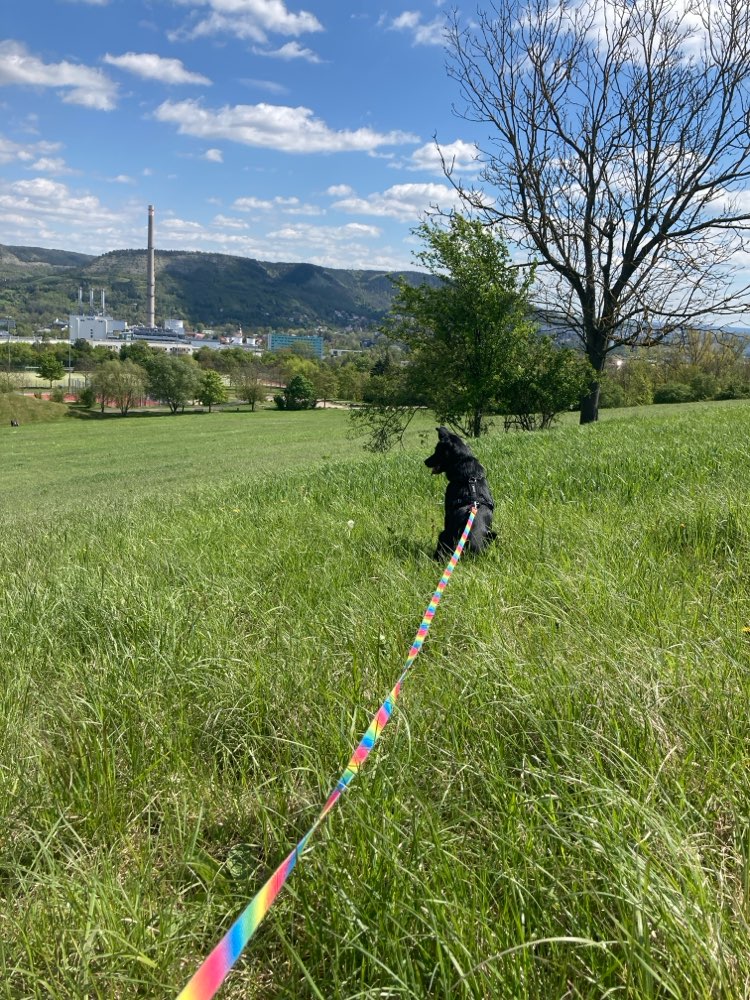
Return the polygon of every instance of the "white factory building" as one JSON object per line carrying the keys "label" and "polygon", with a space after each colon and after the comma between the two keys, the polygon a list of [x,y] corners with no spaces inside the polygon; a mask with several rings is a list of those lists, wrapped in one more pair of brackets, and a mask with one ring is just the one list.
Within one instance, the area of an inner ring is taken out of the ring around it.
{"label": "white factory building", "polygon": [[99,341],[120,335],[124,332],[127,324],[123,321],[115,319],[107,314],[105,304],[105,290],[101,289],[101,310],[98,314],[94,312],[94,289],[90,290],[89,313],[84,315],[82,307],[83,291],[79,286],[78,294],[79,310],[78,314],[69,314],[69,338],[73,341],[80,339],[90,341]]}
{"label": "white factory building", "polygon": [[99,341],[122,335],[126,328],[126,323],[107,315],[69,315],[69,336],[72,341],[78,340]]}

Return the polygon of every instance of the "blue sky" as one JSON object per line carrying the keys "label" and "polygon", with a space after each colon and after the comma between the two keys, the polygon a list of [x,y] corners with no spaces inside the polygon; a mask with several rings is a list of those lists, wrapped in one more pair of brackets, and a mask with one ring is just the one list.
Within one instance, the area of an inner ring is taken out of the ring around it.
{"label": "blue sky", "polygon": [[431,203],[450,208],[455,198],[442,173],[432,137],[436,135],[465,178],[473,177],[472,126],[451,112],[459,92],[446,73],[442,34],[447,6],[435,0],[303,0],[154,0],[6,0],[0,30],[0,243],[61,248],[94,254],[146,244],[147,205],[155,205],[156,248],[222,252],[269,260],[308,261],[329,266],[385,269],[412,266],[413,228]]}

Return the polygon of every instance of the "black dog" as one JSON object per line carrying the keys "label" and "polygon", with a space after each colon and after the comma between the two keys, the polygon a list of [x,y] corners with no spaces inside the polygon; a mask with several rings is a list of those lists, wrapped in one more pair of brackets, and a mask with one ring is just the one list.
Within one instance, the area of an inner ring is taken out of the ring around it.
{"label": "black dog", "polygon": [[440,558],[452,554],[464,530],[472,507],[475,503],[478,509],[467,545],[468,552],[479,553],[496,537],[492,524],[494,503],[485,474],[485,470],[462,439],[442,426],[437,428],[439,439],[433,454],[424,461],[434,475],[445,473],[448,480],[445,495],[445,518],[443,531],[439,535],[435,557]]}

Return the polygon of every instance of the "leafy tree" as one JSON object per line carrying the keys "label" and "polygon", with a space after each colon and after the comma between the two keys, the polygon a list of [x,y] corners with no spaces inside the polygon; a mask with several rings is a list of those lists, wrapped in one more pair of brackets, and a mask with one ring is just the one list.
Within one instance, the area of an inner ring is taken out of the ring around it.
{"label": "leafy tree", "polygon": [[238,397],[249,404],[253,412],[257,403],[266,397],[266,387],[262,380],[260,367],[256,364],[250,363],[235,368],[232,373],[232,386]]}
{"label": "leafy tree", "polygon": [[487,417],[496,411],[505,375],[520,346],[528,343],[528,292],[534,273],[523,275],[512,264],[504,239],[479,221],[452,214],[445,225],[423,223],[414,231],[427,245],[414,257],[437,281],[414,286],[399,278],[388,333],[411,349],[409,361],[414,381],[422,383],[425,400],[441,422],[447,423],[468,437],[477,437],[487,429]]}
{"label": "leafy tree", "polygon": [[155,357],[155,349],[150,347],[145,341],[139,340],[134,340],[125,344],[121,347],[119,355],[121,361],[129,360],[145,368],[150,361]]}
{"label": "leafy tree", "polygon": [[45,352],[38,358],[38,370],[40,375],[49,381],[51,389],[53,381],[64,378],[65,370],[63,365],[52,352]]}
{"label": "leafy tree", "polygon": [[338,380],[336,371],[328,365],[320,365],[311,380],[314,387],[317,399],[322,401],[324,405],[326,401],[336,397],[338,390]]}
{"label": "leafy tree", "polygon": [[592,378],[591,367],[584,355],[577,351],[556,345],[549,337],[540,337],[532,330],[526,336],[526,342],[519,354],[519,359],[504,378],[499,401],[501,411],[505,414],[505,429],[515,427],[523,430],[548,429],[559,413],[574,408]]}
{"label": "leafy tree", "polygon": [[297,410],[310,409],[316,407],[317,397],[315,389],[311,381],[302,375],[295,375],[281,393],[274,396],[274,401],[279,409],[286,410]]}
{"label": "leafy tree", "polygon": [[[733,287],[750,225],[750,209],[745,194],[750,173],[750,131],[748,127],[748,89],[750,85],[750,7],[745,1],[609,0],[605,3],[538,0],[492,1],[465,28],[455,12],[449,28],[450,73],[459,85],[465,119],[488,126],[486,144],[479,152],[483,179],[493,193],[453,180],[465,203],[487,221],[500,223],[539,261],[552,309],[578,335],[596,374],[581,402],[581,423],[597,420],[601,374],[608,354],[621,345],[650,345],[703,316],[737,313],[747,308],[750,286]],[[446,174],[453,179],[453,164],[445,163]]]}
{"label": "leafy tree", "polygon": [[414,371],[409,365],[379,364],[372,369],[380,373],[371,375],[363,390],[363,399],[367,405],[352,410],[350,416],[353,426],[361,429],[367,436],[364,446],[366,450],[377,452],[387,452],[394,444],[402,442],[404,434],[415,414],[426,402],[419,396],[419,387],[413,384],[410,377]]}
{"label": "leafy tree", "polygon": [[148,375],[148,386],[150,394],[168,405],[172,413],[176,414],[180,408],[184,409],[186,403],[195,399],[199,391],[200,379],[200,369],[192,359],[170,356],[160,353],[148,361],[146,368]]}
{"label": "leafy tree", "polygon": [[354,363],[348,363],[341,366],[337,371],[338,381],[338,391],[341,399],[352,401],[361,401],[366,376]]}
{"label": "leafy tree", "polygon": [[301,375],[313,382],[319,370],[319,366],[317,362],[307,357],[303,357],[293,353],[286,353],[281,356],[279,368],[281,377],[285,383],[289,383],[295,375]]}
{"label": "leafy tree", "polygon": [[6,349],[10,357],[10,363],[15,369],[36,366],[39,360],[39,355],[30,344],[22,343],[15,343],[11,342],[7,348],[3,345],[3,353],[6,357]]}
{"label": "leafy tree", "polygon": [[602,381],[600,406],[605,407],[650,405],[653,401],[654,386],[658,376],[656,358],[652,362],[646,359],[639,351],[631,355],[616,358],[616,363],[608,368]]}
{"label": "leafy tree", "polygon": [[204,371],[200,376],[197,397],[202,404],[208,406],[209,412],[211,412],[212,406],[216,404],[226,402],[228,398],[228,390],[223,378],[218,372],[210,369]]}
{"label": "leafy tree", "polygon": [[144,395],[148,377],[146,370],[130,360],[122,361],[110,360],[97,367],[92,377],[91,386],[95,396],[99,399],[102,413],[108,401],[113,401],[125,417],[137,400]]}
{"label": "leafy tree", "polygon": [[222,373],[229,374],[239,365],[247,363],[247,352],[238,346],[225,348],[220,350],[203,345],[193,354],[193,358],[204,368],[212,368]]}

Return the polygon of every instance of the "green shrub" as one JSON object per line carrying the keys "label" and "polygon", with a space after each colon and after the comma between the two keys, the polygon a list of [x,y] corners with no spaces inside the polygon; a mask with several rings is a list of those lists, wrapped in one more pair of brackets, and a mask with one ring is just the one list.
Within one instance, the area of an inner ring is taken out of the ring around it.
{"label": "green shrub", "polygon": [[743,399],[750,397],[750,383],[731,381],[716,392],[714,398],[717,400]]}
{"label": "green shrub", "polygon": [[77,401],[81,405],[87,408],[93,407],[96,401],[96,394],[92,386],[87,386],[78,392]]}
{"label": "green shrub", "polygon": [[719,388],[717,378],[710,373],[701,371],[695,374],[690,380],[690,388],[692,391],[694,400],[701,400],[714,398]]}
{"label": "green shrub", "polygon": [[281,393],[274,396],[274,401],[278,409],[285,410],[298,410],[311,409],[316,406],[317,398],[314,386],[305,376],[295,375]]}
{"label": "green shrub", "polygon": [[688,385],[673,382],[665,384],[654,391],[654,403],[683,403],[696,401],[693,389]]}
{"label": "green shrub", "polygon": [[53,388],[50,394],[50,401],[57,403],[63,403],[65,400],[65,392],[63,388],[59,386]]}
{"label": "green shrub", "polygon": [[608,379],[603,379],[601,386],[599,404],[600,408],[619,408],[627,406],[626,395],[624,390],[620,384]]}

